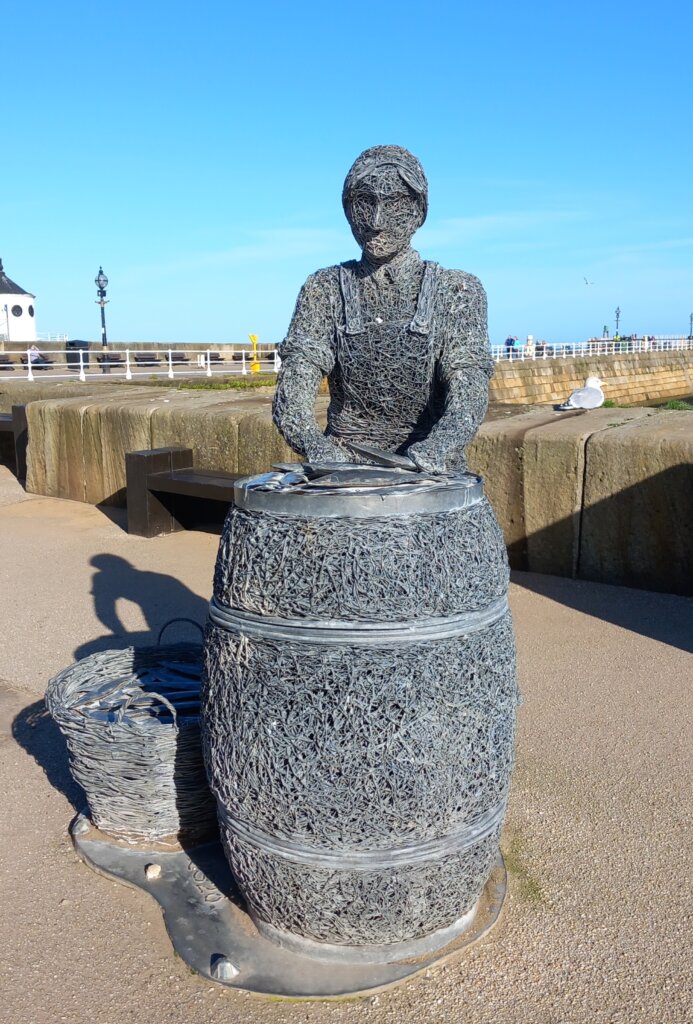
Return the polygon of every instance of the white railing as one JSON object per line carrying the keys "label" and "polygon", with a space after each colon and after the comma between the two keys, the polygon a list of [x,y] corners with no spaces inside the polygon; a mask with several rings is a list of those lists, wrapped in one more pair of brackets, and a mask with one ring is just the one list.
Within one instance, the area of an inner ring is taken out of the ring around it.
{"label": "white railing", "polygon": [[37,340],[47,342],[65,343],[70,339],[66,333],[58,333],[54,334],[48,333],[43,333],[39,332],[37,335]]}
{"label": "white railing", "polygon": [[131,380],[139,378],[164,377],[169,379],[237,375],[243,376],[256,373],[276,373],[280,365],[278,348],[262,349],[255,364],[251,354],[245,350],[223,354],[208,348],[202,351],[178,348],[145,351],[110,347],[106,352],[99,345],[91,348],[57,349],[44,353],[36,350],[12,347],[0,353],[0,380],[77,379],[83,382],[99,379],[104,375]]}
{"label": "white railing", "polygon": [[[54,349],[37,357],[30,347],[11,347],[0,353],[0,380],[76,379],[83,381],[100,379],[103,375],[127,380],[164,377],[170,379],[206,376],[245,375],[256,372],[251,353],[243,349],[232,353],[221,353],[209,348],[203,350],[174,348],[144,351],[111,346],[107,352],[96,344],[89,349],[78,348]],[[520,346],[493,345],[491,349],[494,360],[516,362],[609,356],[655,352],[693,350],[693,337],[680,336],[650,336],[646,338],[594,339],[579,343],[545,343],[541,341]],[[263,349],[258,358],[259,373],[276,373],[280,365],[279,349],[275,347]]]}
{"label": "white railing", "polygon": [[652,352],[689,350],[693,349],[693,336],[660,336],[632,337],[616,339],[591,339],[585,342],[573,343],[549,343],[541,341],[522,345],[492,345],[492,354],[495,361],[530,361],[578,357],[611,356]]}

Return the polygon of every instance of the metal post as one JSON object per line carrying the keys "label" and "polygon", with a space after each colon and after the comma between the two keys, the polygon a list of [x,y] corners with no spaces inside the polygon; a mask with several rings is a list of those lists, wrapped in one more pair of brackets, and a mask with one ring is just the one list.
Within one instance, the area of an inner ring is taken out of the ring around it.
{"label": "metal post", "polygon": [[689,339],[693,339],[693,311],[689,316]]}
{"label": "metal post", "polygon": [[84,367],[83,353],[82,349],[79,349],[79,379],[82,383],[86,381],[86,377]]}
{"label": "metal post", "polygon": [[212,377],[211,360],[211,354],[208,348],[206,355],[206,362],[207,366],[206,377]]}
{"label": "metal post", "polygon": [[126,350],[126,367],[125,380],[132,380],[132,376],[130,360],[130,355],[129,350]]}
{"label": "metal post", "polygon": [[27,381],[34,381],[31,358],[31,353],[30,349],[27,349]]}
{"label": "metal post", "polygon": [[101,329],[102,359],[102,373],[111,373],[111,368],[108,358],[108,347],[105,316],[106,294],[106,288],[108,284],[108,279],[100,265],[99,271],[95,279],[97,290],[98,299],[96,301],[100,307],[101,315]]}
{"label": "metal post", "polygon": [[616,334],[619,335],[619,325],[621,314],[620,307],[617,306],[615,313],[615,320]]}
{"label": "metal post", "polygon": [[241,353],[242,357],[242,369],[241,371],[242,375],[247,375],[247,371],[245,357],[245,352],[243,349]]}
{"label": "metal post", "polygon": [[168,350],[168,378],[173,379],[174,377],[172,359],[172,353],[170,347]]}

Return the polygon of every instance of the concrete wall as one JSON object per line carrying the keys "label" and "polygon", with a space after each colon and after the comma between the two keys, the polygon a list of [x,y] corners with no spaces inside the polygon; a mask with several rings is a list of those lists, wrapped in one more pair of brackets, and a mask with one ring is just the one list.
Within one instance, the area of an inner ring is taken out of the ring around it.
{"label": "concrete wall", "polygon": [[[503,530],[514,568],[693,595],[693,413],[661,412],[650,408],[597,410],[589,413],[556,414],[546,406],[487,421],[469,449],[470,467],[485,477],[485,486]],[[131,388],[81,385],[79,393],[43,398],[28,404],[29,443],[27,489],[31,492],[99,504],[124,504],[125,497],[124,456],[128,451],[176,445],[194,448],[196,465],[250,474],[267,470],[275,461],[296,461],[271,423],[271,389],[243,392],[195,392],[152,387]],[[324,419],[326,398],[319,399],[319,419]]]}
{"label": "concrete wall", "polygon": [[486,489],[502,525],[513,568],[693,596],[693,414],[640,408],[557,415],[550,420],[542,409],[523,414],[504,424],[485,424],[469,451],[471,468],[486,475]]}
{"label": "concrete wall", "polygon": [[[27,405],[29,437],[27,491],[96,504],[125,505],[125,453],[168,446],[192,447],[198,467],[252,474],[268,468],[272,462],[295,459],[272,425],[270,411],[273,389],[261,388],[245,391],[200,392],[151,387],[132,388],[82,385],[82,389],[70,397],[42,398]],[[319,400],[325,414],[326,400]]]}
{"label": "concrete wall", "polygon": [[605,398],[621,403],[635,404],[693,394],[693,350],[676,352],[652,352],[628,355],[507,362],[497,363],[490,390],[492,400],[512,404],[541,404],[561,401],[577,388],[583,386],[588,376],[596,376],[604,381]]}

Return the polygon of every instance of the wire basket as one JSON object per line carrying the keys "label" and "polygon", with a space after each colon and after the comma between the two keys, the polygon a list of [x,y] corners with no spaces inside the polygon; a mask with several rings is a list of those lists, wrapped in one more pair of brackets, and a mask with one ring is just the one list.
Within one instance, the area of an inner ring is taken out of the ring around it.
{"label": "wire basket", "polygon": [[48,685],[45,703],[67,741],[72,775],[86,793],[92,822],[103,832],[131,843],[200,840],[217,830],[215,802],[208,787],[202,755],[199,726],[199,707],[202,647],[199,643],[179,643],[163,646],[105,651],[82,659],[53,678]]}

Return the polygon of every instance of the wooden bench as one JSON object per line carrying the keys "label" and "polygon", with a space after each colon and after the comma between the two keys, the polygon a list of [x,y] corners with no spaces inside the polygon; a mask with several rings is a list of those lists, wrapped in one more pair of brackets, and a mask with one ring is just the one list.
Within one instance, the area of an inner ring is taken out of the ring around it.
{"label": "wooden bench", "polygon": [[122,367],[124,364],[124,359],[122,353],[109,353],[111,352],[100,355],[96,355],[96,362],[103,366],[107,366]]}
{"label": "wooden bench", "polygon": [[0,414],[0,438],[11,441],[9,445],[3,445],[4,449],[8,447],[13,451],[15,471],[18,480],[23,484],[26,479],[26,462],[28,438],[26,410],[25,405],[13,405],[11,413]]}
{"label": "wooden bench", "polygon": [[144,366],[160,366],[161,361],[158,355],[152,352],[146,353],[138,352],[133,354],[135,363]]}
{"label": "wooden bench", "polygon": [[215,503],[214,518],[220,521],[233,499],[233,483],[243,475],[219,471],[194,469],[192,449],[172,447],[126,453],[126,480],[128,532],[142,537],[153,537],[183,530],[196,514],[208,506],[200,506],[200,501]]}
{"label": "wooden bench", "polygon": [[[36,360],[31,360],[31,366],[32,370],[39,370],[48,369],[54,365],[53,361],[41,355],[41,358]],[[23,365],[27,365],[28,357],[26,354],[20,355],[20,360]]]}

